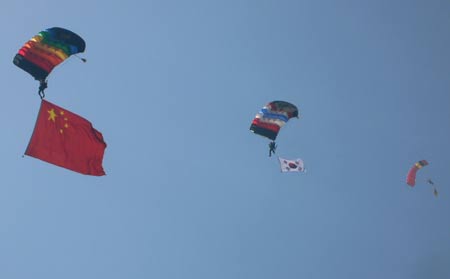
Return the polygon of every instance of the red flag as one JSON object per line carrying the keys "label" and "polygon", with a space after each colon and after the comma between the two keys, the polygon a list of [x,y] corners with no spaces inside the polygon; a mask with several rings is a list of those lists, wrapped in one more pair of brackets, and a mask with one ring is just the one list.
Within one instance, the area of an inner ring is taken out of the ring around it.
{"label": "red flag", "polygon": [[106,145],[100,132],[93,128],[92,124],[87,120],[82,117],[42,99],[39,113],[34,130],[25,154],[36,158],[83,174],[99,176],[105,175],[102,165],[103,156]]}

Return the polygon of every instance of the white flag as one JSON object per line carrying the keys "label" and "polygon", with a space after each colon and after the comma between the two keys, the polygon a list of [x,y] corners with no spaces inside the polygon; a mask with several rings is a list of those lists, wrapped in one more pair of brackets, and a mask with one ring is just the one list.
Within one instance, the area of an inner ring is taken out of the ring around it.
{"label": "white flag", "polygon": [[304,167],[304,163],[302,159],[298,159],[292,160],[286,159],[279,157],[280,167],[282,172],[303,172],[305,171]]}

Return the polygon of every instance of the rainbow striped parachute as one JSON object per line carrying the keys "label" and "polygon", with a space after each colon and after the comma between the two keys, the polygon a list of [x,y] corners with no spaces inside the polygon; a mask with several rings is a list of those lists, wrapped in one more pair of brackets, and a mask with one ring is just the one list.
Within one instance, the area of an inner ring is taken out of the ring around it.
{"label": "rainbow striped parachute", "polygon": [[298,110],[296,106],[290,103],[283,101],[274,101],[269,103],[260,110],[256,115],[251,124],[250,129],[253,133],[263,136],[272,140],[273,141],[275,140],[280,130],[290,119],[294,117],[298,118],[299,114]]}
{"label": "rainbow striped parachute", "polygon": [[72,55],[79,53],[84,52],[85,48],[85,41],[79,36],[71,31],[58,27],[53,27],[40,32],[23,45],[15,56],[13,62],[15,65],[27,72],[37,80],[44,82],[52,70],[56,66]]}

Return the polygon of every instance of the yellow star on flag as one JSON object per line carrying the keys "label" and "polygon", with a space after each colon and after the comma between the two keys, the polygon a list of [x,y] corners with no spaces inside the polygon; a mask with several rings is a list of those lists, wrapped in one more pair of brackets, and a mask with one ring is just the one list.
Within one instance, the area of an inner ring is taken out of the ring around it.
{"label": "yellow star on flag", "polygon": [[48,120],[53,120],[51,121],[55,122],[57,116],[53,108],[47,111],[49,113],[49,117]]}

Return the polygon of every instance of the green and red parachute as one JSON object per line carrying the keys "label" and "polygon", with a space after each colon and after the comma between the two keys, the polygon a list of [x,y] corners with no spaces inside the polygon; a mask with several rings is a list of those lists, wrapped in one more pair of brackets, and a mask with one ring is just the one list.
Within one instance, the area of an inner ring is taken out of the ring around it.
{"label": "green and red parachute", "polygon": [[417,162],[416,162],[410,169],[407,175],[406,181],[408,185],[412,186],[411,187],[415,186],[416,180],[416,175],[418,171],[419,170],[423,167],[428,165],[428,162],[425,160],[421,160]]}
{"label": "green and red parachute", "polygon": [[[78,35],[73,32],[63,28],[57,27],[53,27],[40,32],[23,45],[13,59],[13,63],[20,68],[28,73],[41,83],[46,81],[47,77],[55,67],[72,55],[79,53],[84,52],[86,45],[84,40]],[[85,62],[85,58],[81,60]]]}

